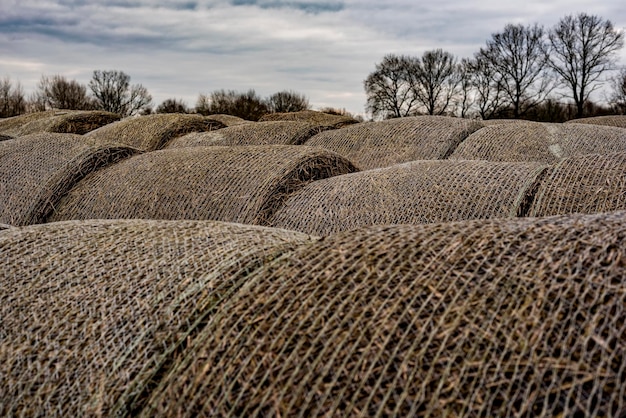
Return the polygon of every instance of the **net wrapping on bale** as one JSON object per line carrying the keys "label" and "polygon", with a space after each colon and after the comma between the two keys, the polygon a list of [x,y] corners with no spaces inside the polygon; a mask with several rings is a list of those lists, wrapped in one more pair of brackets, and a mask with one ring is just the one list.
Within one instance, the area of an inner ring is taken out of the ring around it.
{"label": "net wrapping on bale", "polygon": [[82,135],[106,125],[121,120],[120,116],[111,112],[97,111],[87,111],[65,110],[63,111],[56,111],[48,117],[36,119],[24,124],[17,129],[12,131],[14,136],[21,136],[44,132],[57,133],[70,133]]}
{"label": "net wrapping on bale", "polygon": [[124,416],[141,407],[142,393],[151,389],[210,315],[244,283],[249,272],[297,245],[310,241],[310,237],[290,231],[206,221],[89,220],[65,222],[10,229],[0,234],[0,319],[0,416]]}
{"label": "net wrapping on bale", "polygon": [[267,122],[254,122],[232,126],[209,132],[198,132],[189,134],[170,141],[168,148],[173,148],[195,146],[216,146],[257,145],[301,145],[313,136],[330,128],[326,126],[314,125],[308,122],[292,121],[269,121]]}
{"label": "net wrapping on bale", "polygon": [[328,237],[311,245],[304,245],[255,271],[238,293],[221,307],[152,394],[142,416],[473,416],[503,417],[620,416],[626,409],[626,315],[625,307],[626,213],[561,218],[497,220],[413,226],[406,225],[373,227]]}
{"label": "net wrapping on bale", "polygon": [[221,123],[227,127],[241,124],[252,123],[252,122],[236,116],[225,114],[213,114],[207,116],[206,115],[207,119],[215,120]]}
{"label": "net wrapping on bale", "polygon": [[266,224],[275,212],[290,195],[312,181],[355,171],[355,167],[347,160],[327,150],[301,146],[259,146],[173,148],[139,155],[100,171],[82,181],[61,201],[50,220],[131,218],[158,219],[208,219],[253,224]]}
{"label": "net wrapping on bale", "polygon": [[608,115],[606,116],[600,116],[584,118],[575,119],[567,121],[566,123],[571,124],[585,124],[600,125],[617,127],[622,128],[626,128],[626,115]]}
{"label": "net wrapping on bale", "polygon": [[501,161],[534,161],[552,164],[570,156],[593,154],[604,154],[616,152],[626,152],[626,130],[614,127],[579,124],[563,124],[531,122],[526,121],[517,123],[500,124],[487,126],[468,136],[457,148],[449,158],[454,159]]}
{"label": "net wrapping on bale", "polygon": [[408,223],[413,224],[487,218],[525,216],[538,183],[544,174],[547,166],[537,163],[508,163],[481,161],[430,160],[412,162],[325,179],[311,183],[290,197],[276,213],[269,225],[296,230],[322,236],[367,225]]}
{"label": "net wrapping on bale", "polygon": [[53,210],[61,197],[68,191],[83,177],[100,168],[125,158],[137,152],[133,148],[110,142],[104,142],[83,136],[71,134],[41,133],[16,138],[11,140],[0,142],[0,222],[18,226],[43,222]]}
{"label": "net wrapping on bale", "polygon": [[304,111],[279,113],[270,113],[263,116],[259,119],[259,122],[274,121],[303,121],[318,125],[322,125],[334,128],[340,128],[349,125],[359,123],[357,120],[349,116],[338,115],[310,110]]}
{"label": "net wrapping on bale", "polygon": [[536,196],[529,213],[530,216],[545,216],[575,213],[592,213],[613,211],[626,209],[626,152],[603,155],[585,155],[568,158],[555,165],[550,174],[542,181],[537,190]]}
{"label": "net wrapping on bale", "polygon": [[226,127],[223,123],[215,119],[207,118],[199,115],[183,114],[154,114],[143,116],[126,118],[118,122],[107,125],[88,133],[87,135],[101,140],[114,141],[128,145],[144,151],[151,151],[160,149],[173,139],[192,132],[203,132]]}
{"label": "net wrapping on bale", "polygon": [[360,123],[340,129],[323,132],[306,141],[306,145],[323,147],[342,155],[364,170],[389,166],[410,161],[421,160],[444,159],[470,134],[483,126],[478,122],[465,119],[439,116],[419,116],[399,118],[377,122]]}

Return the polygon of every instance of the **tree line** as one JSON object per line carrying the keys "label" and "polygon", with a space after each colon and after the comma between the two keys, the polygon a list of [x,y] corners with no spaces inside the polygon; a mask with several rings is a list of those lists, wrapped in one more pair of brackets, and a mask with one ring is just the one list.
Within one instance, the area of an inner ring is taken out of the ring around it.
{"label": "tree line", "polygon": [[[616,68],[618,51],[624,46],[624,33],[614,28],[612,23],[597,16],[581,13],[563,17],[554,27],[547,29],[540,25],[507,24],[501,32],[495,33],[473,57],[459,60],[451,53],[440,49],[427,51],[420,57],[390,54],[385,56],[364,81],[368,111],[374,118],[383,119],[422,114],[437,115],[454,115],[462,117],[552,119],[566,119],[604,112],[621,113],[626,112],[626,69],[611,79],[611,94],[607,98],[610,108],[603,109],[591,102],[590,95],[602,86],[604,74]],[[563,105],[561,99],[566,99],[572,105]]]}

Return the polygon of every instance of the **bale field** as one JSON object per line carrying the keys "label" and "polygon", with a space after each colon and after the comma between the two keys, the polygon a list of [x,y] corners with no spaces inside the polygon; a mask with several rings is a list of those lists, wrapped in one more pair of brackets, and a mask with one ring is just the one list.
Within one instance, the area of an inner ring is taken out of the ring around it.
{"label": "bale field", "polygon": [[95,130],[86,135],[105,141],[116,141],[144,151],[151,151],[163,148],[170,140],[192,132],[203,132],[226,127],[221,122],[198,115],[182,114],[155,114],[144,116],[130,117]]}
{"label": "bale field", "polygon": [[569,158],[562,161],[547,175],[538,188],[534,202],[530,210],[530,216],[545,216],[575,213],[595,213],[626,209],[626,153],[616,153],[604,155],[588,155]]}
{"label": "bale field", "polygon": [[334,128],[340,128],[349,125],[359,123],[359,121],[351,117],[331,114],[310,110],[305,111],[281,113],[272,113],[262,116],[259,120],[259,122],[270,121],[301,121],[308,122],[313,124],[326,126]]}
{"label": "bale field", "polygon": [[15,136],[22,136],[31,134],[47,132],[54,133],[70,133],[82,135],[106,125],[121,120],[120,116],[113,113],[101,111],[78,111],[68,110],[66,111],[57,111],[51,116],[34,120],[24,124],[11,132]]}
{"label": "bale field", "polygon": [[541,219],[494,220],[444,224],[380,226],[339,234],[301,246],[253,272],[239,292],[223,304],[153,391],[141,416],[343,416],[412,417],[416,416],[531,417],[618,416],[626,410],[626,281],[626,213]]}
{"label": "bale field", "polygon": [[584,118],[570,120],[565,123],[572,124],[587,124],[609,126],[617,127],[622,128],[626,128],[626,115],[611,115],[607,116],[600,116]]}
{"label": "bale field", "polygon": [[170,148],[139,155],[102,170],[83,180],[61,200],[49,220],[133,218],[156,219],[174,219],[217,220],[253,224],[266,224],[289,196],[312,181],[356,171],[355,167],[347,160],[327,150],[301,146],[259,146],[219,147]]}
{"label": "bale field", "polygon": [[290,197],[282,208],[277,211],[270,225],[323,236],[368,225],[397,224],[418,224],[472,219],[523,216],[528,209],[539,180],[548,167],[539,163],[503,163],[499,162],[431,160],[412,162],[325,179],[311,183]]}
{"label": "bale field", "polygon": [[29,113],[7,118],[0,118],[0,133],[11,136],[17,136],[16,132],[17,133],[22,126],[28,123],[39,119],[43,119],[48,118],[55,115],[56,111],[54,110],[47,111],[30,113]]}
{"label": "bale field", "polygon": [[310,240],[307,236],[290,231],[206,221],[91,220],[66,222],[11,229],[0,234],[0,252],[3,258],[0,268],[0,315],[2,321],[0,344],[0,416],[129,416],[140,404],[145,391],[149,391],[216,309],[245,282],[247,273],[291,248]]}
{"label": "bale field", "polygon": [[224,114],[213,114],[205,117],[208,119],[217,121],[221,123],[227,127],[242,124],[252,123],[252,122],[236,116]]}
{"label": "bale field", "polygon": [[514,123],[493,125],[485,127],[468,136],[451,155],[449,159],[460,159],[473,160],[480,159],[492,161],[537,161],[552,164],[569,157],[596,153],[603,154],[626,151],[626,130],[614,127],[580,124],[567,124],[528,122],[522,124]]}
{"label": "bale field", "polygon": [[301,145],[314,135],[332,128],[299,121],[270,121],[266,122],[258,122],[235,125],[214,131],[191,133],[173,140],[168,144],[168,148],[173,148],[195,146],[211,146],[256,145]]}
{"label": "bale field", "polygon": [[60,198],[82,178],[88,174],[131,155],[138,151],[129,147],[115,143],[102,141],[74,134],[40,133],[0,142],[0,222],[17,226],[43,222],[56,206]]}
{"label": "bale field", "polygon": [[351,161],[364,170],[385,167],[405,162],[419,160],[442,159],[446,158],[452,153],[459,143],[469,135],[483,126],[478,122],[465,119],[439,116],[418,116],[394,119],[377,122],[362,123],[335,130],[323,132],[311,138],[305,145],[322,147],[338,153]]}

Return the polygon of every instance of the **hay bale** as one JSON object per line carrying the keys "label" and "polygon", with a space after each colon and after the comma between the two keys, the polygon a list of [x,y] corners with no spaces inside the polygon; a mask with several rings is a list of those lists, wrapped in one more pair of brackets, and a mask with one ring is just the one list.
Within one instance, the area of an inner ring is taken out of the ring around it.
{"label": "hay bale", "polygon": [[381,224],[418,224],[473,219],[523,216],[527,210],[536,187],[547,166],[536,163],[507,163],[480,161],[462,161],[432,160],[411,162],[384,168],[364,171],[313,182],[290,197],[276,213],[270,225],[314,234],[322,236],[363,226]]}
{"label": "hay bale", "polygon": [[57,112],[53,110],[48,111],[29,113],[7,118],[0,118],[0,133],[11,136],[18,136],[17,133],[22,126],[30,122],[51,117]]}
{"label": "hay bale", "polygon": [[489,126],[503,124],[513,124],[536,123],[531,121],[520,119],[487,119],[485,120],[480,120],[480,123],[484,126]]}
{"label": "hay bale", "polygon": [[576,213],[595,213],[626,209],[626,152],[604,155],[587,155],[568,158],[562,161],[554,167],[550,174],[545,177],[538,188],[535,199],[529,212],[530,216],[545,216]]}
{"label": "hay bale", "polygon": [[221,123],[225,126],[228,127],[243,124],[254,123],[241,118],[236,116],[225,114],[214,114],[206,116],[207,119],[214,120]]}
{"label": "hay bale", "polygon": [[168,148],[173,148],[195,146],[211,146],[256,145],[301,145],[314,135],[332,128],[298,121],[271,121],[267,122],[261,122],[241,124],[209,132],[199,132],[188,134],[170,141]]}
{"label": "hay bale", "polygon": [[626,151],[626,130],[613,127],[576,124],[565,124],[530,122],[526,122],[522,125],[514,124],[491,125],[479,130],[471,135],[455,150],[449,159],[480,159],[492,161],[536,161],[551,164],[556,163],[565,158],[596,153],[603,154]]}
{"label": "hay bale", "polygon": [[395,164],[418,160],[443,159],[450,155],[460,142],[472,133],[483,126],[478,122],[466,119],[438,116],[419,116],[394,119],[377,122],[361,123],[336,130],[323,132],[311,138],[305,145],[323,147],[337,153],[347,158],[362,169],[370,169],[390,166]]}
{"label": "hay bale", "polygon": [[243,146],[239,147],[201,147],[168,149],[139,155],[95,173],[78,184],[59,204],[50,220],[132,218],[157,219],[204,219],[256,224],[265,224],[289,196],[312,181],[357,170],[348,160],[326,150],[300,146]]}
{"label": "hay bale", "polygon": [[41,118],[26,123],[19,128],[13,131],[15,136],[22,136],[31,134],[47,132],[54,133],[70,133],[82,135],[101,127],[120,120],[120,116],[113,113],[101,111],[74,111],[68,110],[66,111],[57,111],[51,116],[45,118]]}
{"label": "hay bale", "polygon": [[447,224],[379,226],[337,235],[300,247],[254,272],[241,290],[216,313],[148,399],[141,416],[277,416],[494,417],[619,416],[626,406],[626,282],[626,213],[556,218],[477,221]]}
{"label": "hay bale", "polygon": [[349,125],[359,123],[359,121],[351,117],[331,114],[310,110],[306,110],[305,111],[278,113],[272,113],[262,116],[259,120],[259,122],[268,121],[301,121],[308,122],[313,124],[326,126],[334,128],[340,128]]}
{"label": "hay bale", "polygon": [[223,123],[199,115],[181,114],[157,114],[127,118],[95,130],[86,135],[105,141],[116,141],[144,151],[151,151],[160,149],[173,139],[191,132],[203,132],[226,127]]}
{"label": "hay bale", "polygon": [[0,284],[0,312],[2,320],[0,350],[0,416],[130,416],[143,392],[148,391],[185,347],[186,341],[192,338],[216,309],[245,282],[248,272],[310,238],[294,232],[216,222],[119,220],[112,221],[90,220],[39,225],[6,231],[0,234]]}
{"label": "hay bale", "polygon": [[43,222],[56,205],[61,197],[86,175],[98,169],[132,155],[138,151],[129,147],[110,142],[103,142],[95,139],[73,134],[41,133],[0,142],[0,222],[18,226]]}
{"label": "hay bale", "polygon": [[600,116],[584,118],[570,120],[565,123],[569,124],[587,124],[607,126],[617,127],[622,128],[626,128],[626,115],[609,115],[605,116]]}

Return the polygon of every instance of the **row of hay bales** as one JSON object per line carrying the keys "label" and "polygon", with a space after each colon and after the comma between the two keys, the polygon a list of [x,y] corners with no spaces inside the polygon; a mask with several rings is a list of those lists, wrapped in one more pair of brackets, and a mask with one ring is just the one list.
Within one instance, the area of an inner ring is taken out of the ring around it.
{"label": "row of hay bales", "polygon": [[626,408],[626,294],[623,290],[626,264],[626,211],[603,214],[367,227],[319,239],[279,229],[205,221],[99,220],[61,222],[0,230],[0,319],[0,416],[432,416],[619,416]]}

